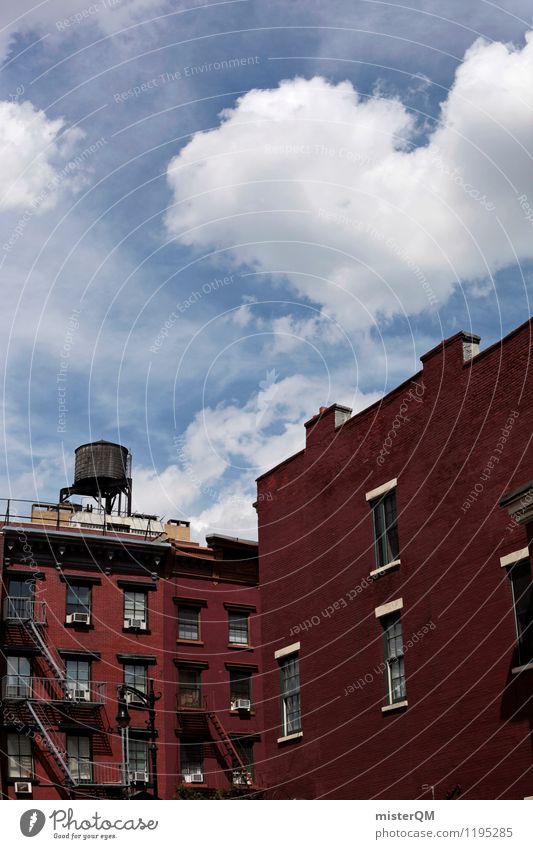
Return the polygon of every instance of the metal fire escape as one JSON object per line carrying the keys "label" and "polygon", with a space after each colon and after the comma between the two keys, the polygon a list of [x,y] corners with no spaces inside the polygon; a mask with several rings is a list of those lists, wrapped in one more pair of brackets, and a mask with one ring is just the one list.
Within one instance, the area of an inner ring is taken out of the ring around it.
{"label": "metal fire escape", "polygon": [[178,699],[178,714],[181,731],[186,735],[202,737],[207,737],[214,742],[226,765],[226,769],[231,773],[234,784],[256,789],[254,779],[247,766],[242,759],[231,737],[225,728],[215,710],[211,709],[206,696],[203,700],[199,699],[197,708],[185,707],[180,707]]}
{"label": "metal fire escape", "polygon": [[[29,598],[17,598],[9,597],[4,600],[4,622],[8,630],[8,638],[13,647],[22,645],[35,648],[46,669],[45,677],[18,678],[16,685],[5,684],[3,691],[4,700],[17,703],[21,708],[21,720],[37,728],[41,738],[36,738],[48,772],[56,785],[69,797],[75,791],[87,798],[101,797],[102,793],[94,786],[111,785],[122,787],[125,781],[123,764],[79,762],[69,757],[62,739],[63,730],[61,725],[64,720],[71,724],[90,729],[104,741],[100,748],[103,754],[111,754],[111,749],[102,717],[103,699],[96,699],[95,693],[101,692],[101,685],[92,685],[88,692],[89,700],[85,702],[78,701],[62,667],[62,660],[55,650],[46,640],[46,603]],[[92,775],[95,767],[99,767],[97,776]]]}

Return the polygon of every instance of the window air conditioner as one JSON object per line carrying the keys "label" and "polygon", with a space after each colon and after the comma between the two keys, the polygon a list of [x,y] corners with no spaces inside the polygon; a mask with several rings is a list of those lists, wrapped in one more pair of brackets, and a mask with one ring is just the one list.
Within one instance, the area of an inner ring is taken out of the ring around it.
{"label": "window air conditioner", "polygon": [[185,783],[203,783],[204,778],[202,772],[192,773],[184,774],[184,779]]}
{"label": "window air conditioner", "polygon": [[142,704],[142,700],[135,694],[130,692],[126,692],[126,703]]}
{"label": "window air conditioner", "polygon": [[133,628],[141,630],[146,630],[146,621],[142,619],[136,618],[126,618],[124,621],[124,628]]}
{"label": "window air conditioner", "polygon": [[149,783],[149,776],[148,772],[144,771],[131,771],[129,775],[130,782],[135,783]]}
{"label": "window air conditioner", "polygon": [[25,781],[15,781],[14,786],[14,790],[16,794],[28,794],[32,793],[32,786],[31,782]]}
{"label": "window air conditioner", "polygon": [[67,614],[66,619],[67,624],[81,624],[90,625],[90,613],[81,613],[77,612],[75,613]]}
{"label": "window air conditioner", "polygon": [[70,698],[76,701],[91,701],[91,691],[87,689],[79,689],[74,687],[69,689],[69,694]]}
{"label": "window air conditioner", "polygon": [[251,708],[251,700],[249,699],[237,699],[236,702],[236,709],[239,710],[244,710],[249,711]]}

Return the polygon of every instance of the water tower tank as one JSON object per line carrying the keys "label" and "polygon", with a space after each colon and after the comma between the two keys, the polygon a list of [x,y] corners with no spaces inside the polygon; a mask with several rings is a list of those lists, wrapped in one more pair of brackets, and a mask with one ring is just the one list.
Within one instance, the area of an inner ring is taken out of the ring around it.
{"label": "water tower tank", "polygon": [[90,491],[98,484],[96,488],[101,491],[105,489],[108,484],[113,484],[124,480],[129,476],[128,463],[129,452],[127,448],[121,445],[103,440],[81,445],[75,451],[74,485],[81,487],[86,485]]}
{"label": "water tower tank", "polygon": [[132,492],[131,469],[131,455],[125,446],[105,440],[84,444],[75,449],[75,463],[74,482],[72,486],[64,488],[60,491],[60,503],[66,500],[73,494],[80,494],[94,498],[110,514],[118,507],[118,513],[122,515],[122,504],[124,495],[127,515],[131,515],[131,496]]}

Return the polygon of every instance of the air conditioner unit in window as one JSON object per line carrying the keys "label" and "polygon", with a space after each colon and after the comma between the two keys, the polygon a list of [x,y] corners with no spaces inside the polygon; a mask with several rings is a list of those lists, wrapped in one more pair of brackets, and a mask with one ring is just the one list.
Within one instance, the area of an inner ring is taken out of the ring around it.
{"label": "air conditioner unit in window", "polygon": [[28,794],[32,793],[32,786],[31,782],[25,781],[16,781],[14,784],[14,790],[16,794]]}
{"label": "air conditioner unit in window", "polygon": [[148,772],[144,771],[133,771],[129,773],[129,778],[131,783],[149,783],[149,776]]}
{"label": "air conditioner unit in window", "polygon": [[132,628],[142,630],[146,630],[146,622],[144,619],[136,618],[126,618],[124,621],[124,628]]}
{"label": "air conditioner unit in window", "polygon": [[141,701],[140,697],[135,694],[130,692],[126,692],[126,703],[142,704],[142,699]]}
{"label": "air conditioner unit in window", "polygon": [[204,778],[202,772],[192,773],[184,774],[184,779],[185,783],[203,783]]}
{"label": "air conditioner unit in window", "polygon": [[75,613],[67,614],[66,619],[67,624],[81,624],[90,625],[90,613],[81,613],[77,612]]}
{"label": "air conditioner unit in window", "polygon": [[244,710],[249,711],[251,708],[251,700],[249,699],[237,699],[235,703],[236,705],[236,709],[239,710]]}
{"label": "air conditioner unit in window", "polygon": [[76,701],[91,701],[91,691],[87,689],[84,689],[72,687],[68,691],[69,698]]}

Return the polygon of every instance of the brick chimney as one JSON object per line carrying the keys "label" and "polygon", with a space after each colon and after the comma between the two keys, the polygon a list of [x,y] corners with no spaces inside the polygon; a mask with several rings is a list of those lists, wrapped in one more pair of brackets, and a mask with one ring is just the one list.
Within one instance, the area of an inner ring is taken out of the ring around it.
{"label": "brick chimney", "polygon": [[320,407],[319,412],[305,423],[306,433],[306,446],[323,444],[332,440],[336,432],[350,419],[352,413],[352,409],[338,404],[334,404],[328,407]]}
{"label": "brick chimney", "polygon": [[424,368],[424,376],[436,369],[440,371],[444,368],[456,368],[460,367],[474,358],[479,353],[480,339],[478,335],[473,334],[462,331],[459,332],[448,338],[441,341],[432,349],[420,358]]}

